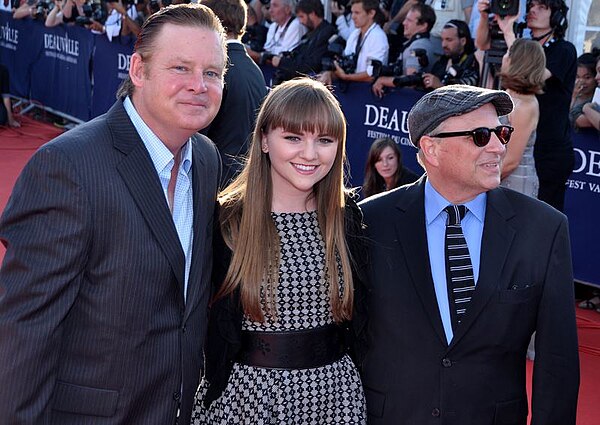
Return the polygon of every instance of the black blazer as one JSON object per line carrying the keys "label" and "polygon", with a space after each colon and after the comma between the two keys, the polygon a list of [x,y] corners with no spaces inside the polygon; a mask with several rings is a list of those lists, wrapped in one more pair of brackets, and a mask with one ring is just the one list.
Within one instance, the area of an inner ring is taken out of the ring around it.
{"label": "black blazer", "polygon": [[367,403],[369,424],[409,425],[525,425],[527,420],[526,373],[526,351],[532,332],[536,331],[536,359],[534,365],[532,423],[539,425],[575,425],[579,373],[570,248],[566,217],[544,203],[507,189],[499,188],[488,192],[477,287],[461,325],[448,346],[443,329],[431,274],[425,224],[424,196],[425,176],[418,182],[366,200],[362,203],[370,246],[372,294],[369,309],[369,351],[363,364],[363,381]]}
{"label": "black blazer", "polygon": [[[207,409],[222,393],[226,387],[233,365],[241,347],[241,337],[243,316],[238,289],[231,296],[218,299],[211,306],[209,316],[209,327],[205,354],[206,364],[205,377],[209,383],[209,387],[203,403]],[[366,336],[368,287],[365,271],[368,263],[365,239],[363,235],[362,213],[353,200],[349,198],[346,209],[346,234],[348,246],[352,257],[352,270],[354,282],[354,311],[352,320],[341,325],[344,329],[345,338],[348,352],[359,369],[365,354],[367,345]],[[216,291],[223,282],[231,260],[231,252],[223,240],[220,229],[215,229],[214,247],[215,257],[213,285]]]}
{"label": "black blazer", "polygon": [[249,146],[257,112],[267,92],[264,76],[260,69],[247,53],[244,45],[238,42],[227,43],[228,69],[225,75],[225,83],[221,105],[218,114],[208,127],[201,132],[206,135],[215,143],[221,155],[223,163],[222,187],[241,171]]}
{"label": "black blazer", "polygon": [[203,363],[202,353],[206,327],[207,305],[210,293],[212,225],[220,167],[218,151],[205,136],[194,136],[192,144],[193,203],[194,213],[192,262],[185,302],[184,297],[184,256],[160,182],[148,152],[125,111],[120,100],[106,114],[67,132],[41,148],[26,166],[18,180],[0,222],[0,237],[7,249],[0,276],[0,422],[14,424],[173,424],[181,402],[180,423],[189,423],[195,395]]}

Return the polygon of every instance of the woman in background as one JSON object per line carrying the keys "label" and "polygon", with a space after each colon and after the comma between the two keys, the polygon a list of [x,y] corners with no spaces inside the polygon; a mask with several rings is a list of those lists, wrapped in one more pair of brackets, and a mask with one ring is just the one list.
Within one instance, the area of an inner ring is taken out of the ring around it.
{"label": "woman in background", "polygon": [[537,198],[539,183],[533,155],[534,144],[536,139],[536,129],[539,118],[539,105],[535,95],[543,92],[544,80],[544,73],[546,65],[545,55],[542,46],[536,41],[517,38],[503,58],[501,72],[501,84],[514,101],[514,108],[511,114],[506,117],[501,117],[501,123],[511,125],[514,129],[510,143],[506,145],[507,151],[503,163],[501,176],[502,180],[501,185],[533,197]]}
{"label": "woman in background", "polygon": [[336,99],[322,83],[303,78],[282,83],[269,93],[259,112],[247,163],[243,171],[219,196],[220,231],[215,232],[213,280],[216,286],[209,319],[205,378],[199,388],[193,424],[283,424],[366,423],[366,405],[357,367],[365,350],[366,296],[362,275],[367,263],[362,233],[362,214],[343,186],[346,130],[345,118]]}
{"label": "woman in background", "polygon": [[410,170],[404,167],[402,163],[402,154],[400,149],[396,143],[389,137],[376,139],[372,144],[369,151],[366,162],[364,183],[362,188],[364,198],[374,195],[381,192],[393,189],[402,185],[411,183],[417,180],[419,176]]}
{"label": "woman in background", "polygon": [[571,124],[574,128],[581,128],[592,127],[592,124],[583,112],[584,105],[592,101],[596,87],[596,64],[598,57],[591,53],[585,53],[577,58],[577,72],[569,116]]}

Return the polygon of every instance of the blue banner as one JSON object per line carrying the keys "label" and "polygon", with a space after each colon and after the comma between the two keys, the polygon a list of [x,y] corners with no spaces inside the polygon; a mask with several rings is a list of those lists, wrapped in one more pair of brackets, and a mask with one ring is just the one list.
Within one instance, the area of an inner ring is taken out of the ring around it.
{"label": "blue banner", "polygon": [[600,240],[600,220],[598,219],[600,211],[600,139],[599,134],[596,130],[588,129],[574,134],[573,140],[575,155],[575,165],[573,173],[567,183],[567,190],[565,202],[565,212],[569,219],[573,258],[573,265],[576,279],[585,282],[600,286],[600,266],[597,247]]}
{"label": "blue banner", "polygon": [[370,84],[362,84],[352,83],[345,85],[335,84],[334,92],[340,102],[348,123],[347,145],[347,155],[350,166],[351,178],[349,183],[353,187],[362,186],[364,178],[365,164],[370,146],[375,139],[385,137],[391,137],[399,146],[403,155],[403,164],[418,175],[423,173],[422,167],[417,163],[416,156],[417,151],[410,142],[407,127],[407,116],[412,106],[423,96],[424,92],[406,88],[393,90],[380,99],[372,93]]}
{"label": "blue banner", "polygon": [[0,11],[0,63],[7,67],[10,78],[10,92],[17,96],[28,98],[30,93],[30,88],[31,76],[33,65],[40,53],[42,45],[42,38],[37,35],[37,30],[43,27],[43,23],[32,20],[28,18],[21,20],[13,20],[10,12]]}
{"label": "blue banner", "polygon": [[42,39],[42,48],[39,56],[33,67],[31,82],[31,98],[47,106],[82,120],[90,120],[91,90],[91,65],[94,37],[90,30],[78,26],[62,25],[52,28],[48,28],[34,24],[32,37]]}
{"label": "blue banner", "polygon": [[104,113],[113,105],[116,99],[115,95],[122,81],[127,78],[129,71],[129,65],[135,42],[135,38],[131,37],[115,37],[111,43],[105,35],[97,35],[95,42],[92,97],[91,114],[93,118]]}

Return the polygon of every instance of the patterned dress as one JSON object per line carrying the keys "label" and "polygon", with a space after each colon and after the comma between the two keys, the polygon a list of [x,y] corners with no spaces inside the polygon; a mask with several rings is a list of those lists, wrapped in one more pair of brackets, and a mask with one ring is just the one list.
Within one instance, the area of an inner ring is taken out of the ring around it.
{"label": "patterned dress", "polygon": [[[260,368],[235,363],[225,391],[206,411],[201,402],[209,384],[205,381],[201,382],[197,396],[195,409],[192,416],[192,425],[223,425],[227,424],[278,425],[366,424],[366,407],[361,382],[357,371],[349,356],[345,355],[342,359],[325,366],[311,369],[289,370]],[[329,325],[333,322],[327,287],[324,277],[325,248],[318,223],[316,212],[301,213],[272,213],[280,239],[280,259],[279,282],[276,299],[277,319],[260,323],[244,318],[242,330],[264,332],[309,329]]]}
{"label": "patterned dress", "polygon": [[[520,163],[513,171],[513,172],[501,181],[501,186],[514,190],[534,198],[537,198],[539,186],[539,180],[537,175],[533,153],[536,136],[536,131],[534,130],[531,134],[523,153]],[[509,124],[507,117],[505,116],[499,118],[502,124]]]}

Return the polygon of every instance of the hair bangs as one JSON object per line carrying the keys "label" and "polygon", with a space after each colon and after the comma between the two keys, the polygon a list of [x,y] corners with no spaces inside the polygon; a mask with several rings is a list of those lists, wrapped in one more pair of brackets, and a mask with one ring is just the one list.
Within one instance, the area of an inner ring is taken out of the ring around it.
{"label": "hair bangs", "polygon": [[[341,142],[345,141],[346,132],[345,119],[338,102],[330,93],[328,95],[305,86],[300,88],[293,93],[289,93],[286,97],[294,100],[283,99],[272,107],[270,116],[265,118],[265,126],[264,130],[269,131],[276,128],[281,128],[287,131],[295,133],[311,132],[332,137]],[[333,103],[336,107],[332,108]]]}

